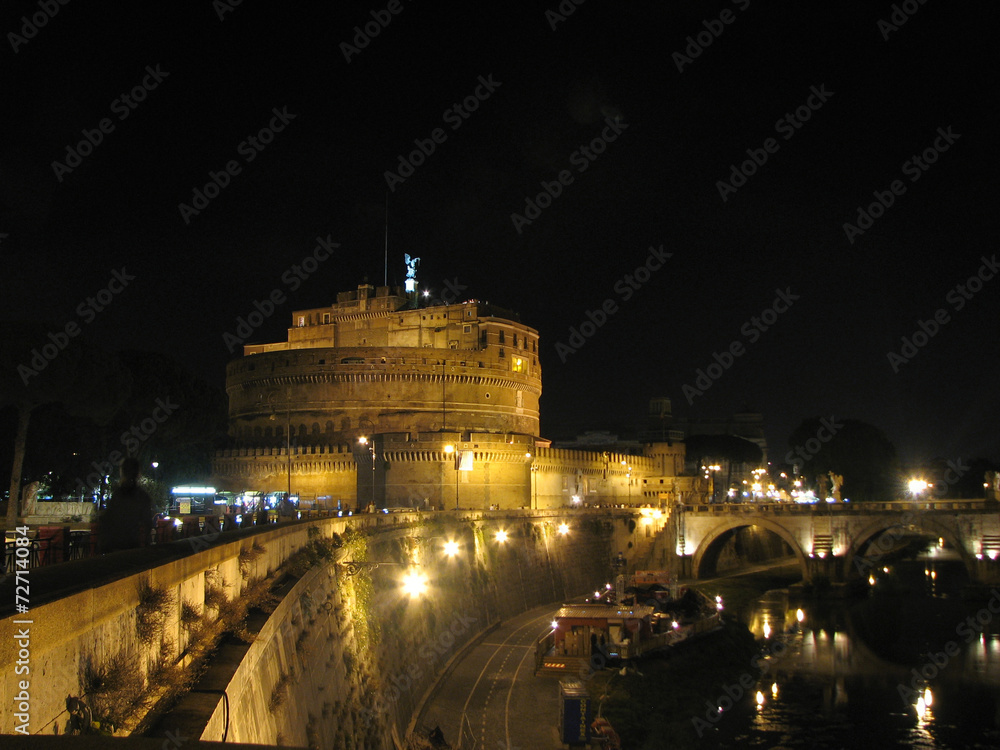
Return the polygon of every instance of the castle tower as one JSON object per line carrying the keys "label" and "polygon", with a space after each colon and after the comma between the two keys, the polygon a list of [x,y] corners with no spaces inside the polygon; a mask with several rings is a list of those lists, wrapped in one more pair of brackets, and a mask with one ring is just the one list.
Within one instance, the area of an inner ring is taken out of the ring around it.
{"label": "castle tower", "polygon": [[[229,430],[236,449],[216,461],[216,475],[262,491],[283,491],[287,482],[294,492],[357,496],[360,505],[370,496],[376,504],[441,505],[445,496],[462,492],[460,482],[493,485],[499,501],[500,487],[528,485],[528,464],[538,434],[541,385],[537,331],[520,323],[516,314],[477,300],[418,308],[402,289],[365,285],[339,295],[330,307],[294,311],[286,342],[244,346],[244,356],[228,364],[226,386],[229,399]],[[419,482],[393,481],[393,464],[423,459],[434,464],[411,472]],[[357,490],[348,487],[348,455],[355,460]],[[489,446],[478,462],[470,458],[480,444]],[[505,497],[504,504],[522,504],[522,498]],[[445,477],[454,491],[444,492]],[[453,462],[465,459],[462,472]]]}

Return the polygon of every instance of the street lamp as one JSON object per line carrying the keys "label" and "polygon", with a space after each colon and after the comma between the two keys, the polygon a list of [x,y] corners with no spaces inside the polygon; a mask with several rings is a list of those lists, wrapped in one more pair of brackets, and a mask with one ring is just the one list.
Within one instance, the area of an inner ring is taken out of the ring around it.
{"label": "street lamp", "polygon": [[531,489],[533,493],[532,509],[536,510],[538,509],[537,500],[537,490],[538,478],[537,474],[539,466],[534,463],[532,463],[530,467],[530,471]]}
{"label": "street lamp", "polygon": [[631,476],[632,472],[632,468],[626,461],[622,460],[621,463],[622,466],[626,467],[626,473],[628,488],[628,504],[631,505],[631,491],[632,481]]}
{"label": "street lamp", "polygon": [[374,440],[370,441],[365,435],[358,438],[358,442],[360,445],[367,446],[372,458],[372,497],[371,504],[374,512],[375,506],[375,479],[376,461]]}
{"label": "street lamp", "polygon": [[[455,499],[455,510],[459,511],[459,468],[457,452],[454,459],[455,463],[456,488]],[[444,454],[451,456],[455,451],[455,447],[450,444],[444,445]]]}
{"label": "street lamp", "polygon": [[403,582],[403,590],[412,598],[422,595],[427,591],[428,585],[427,576],[416,570],[408,572],[404,577]]}
{"label": "street lamp", "polygon": [[[286,441],[286,465],[287,487],[287,497],[290,503],[291,491],[291,470],[290,437],[290,411],[291,407],[290,400],[290,392],[286,390],[286,423],[285,427]],[[270,393],[268,401],[271,405],[271,413],[269,417],[270,421],[274,421],[277,419],[275,401],[278,395],[277,391]]]}

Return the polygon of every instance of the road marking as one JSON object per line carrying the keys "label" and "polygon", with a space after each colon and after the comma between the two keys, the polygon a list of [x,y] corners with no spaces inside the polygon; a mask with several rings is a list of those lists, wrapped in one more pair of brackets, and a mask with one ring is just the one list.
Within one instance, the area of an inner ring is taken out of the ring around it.
{"label": "road marking", "polygon": [[[462,710],[462,717],[465,717],[470,702],[475,690],[493,659],[498,654],[499,649],[522,630],[532,626],[539,621],[543,621],[551,616],[551,612],[550,605],[546,605],[548,610],[547,614],[534,618],[510,633],[490,656],[486,663],[483,667],[470,691]],[[463,736],[460,730],[460,732],[456,750],[461,750]],[[484,717],[484,726],[485,724],[485,715]]]}
{"label": "road marking", "polygon": [[[509,716],[510,716],[509,710],[511,698],[518,674],[525,661],[532,652],[528,650],[524,655],[520,661],[516,670],[512,678],[505,705],[505,730],[507,747],[510,748]],[[543,628],[538,635],[533,640],[534,643],[543,634],[547,632],[548,628]]]}

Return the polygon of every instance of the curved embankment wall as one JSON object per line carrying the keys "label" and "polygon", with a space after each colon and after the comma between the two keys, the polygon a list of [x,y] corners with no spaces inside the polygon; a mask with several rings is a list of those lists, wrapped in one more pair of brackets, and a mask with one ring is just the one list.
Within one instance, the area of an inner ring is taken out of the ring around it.
{"label": "curved embankment wall", "polygon": [[[185,541],[157,551],[146,567],[113,581],[69,593],[32,608],[31,733],[65,734],[72,724],[66,709],[67,696],[80,697],[95,714],[129,699],[148,705],[178,682],[186,665],[196,658],[199,639],[213,638],[244,599],[254,599],[241,637],[225,636],[201,679],[167,714],[137,724],[146,736],[180,736],[208,740],[322,748],[390,748],[393,733],[400,734],[451,656],[492,624],[534,606],[577,596],[610,579],[612,558],[620,551],[631,561],[650,541],[630,511],[598,511],[526,511],[411,514],[319,520],[276,527],[251,536],[221,537],[206,549]],[[427,592],[414,598],[406,594],[399,582],[410,569],[427,576]],[[16,695],[14,664],[6,649],[0,651],[5,698]],[[1,732],[11,734],[16,726],[9,699],[3,704]],[[15,633],[14,614],[0,621],[0,637],[9,643]],[[311,557],[286,573],[288,558],[305,547],[312,550]],[[441,549],[449,539],[459,542],[459,553],[449,558]],[[282,579],[270,603],[259,592]],[[166,593],[151,606],[150,591]],[[563,521],[571,527],[567,535],[557,533]],[[499,530],[507,531],[507,542],[495,540]],[[348,562],[380,564],[348,566]]]}

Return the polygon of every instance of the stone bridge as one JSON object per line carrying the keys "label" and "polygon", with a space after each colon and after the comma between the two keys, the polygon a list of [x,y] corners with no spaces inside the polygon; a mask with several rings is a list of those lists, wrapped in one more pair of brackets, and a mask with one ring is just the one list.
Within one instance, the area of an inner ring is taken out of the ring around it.
{"label": "stone bridge", "polygon": [[713,576],[720,551],[728,539],[740,528],[755,526],[776,534],[789,546],[801,565],[803,580],[810,581],[819,575],[839,584],[869,573],[868,568],[905,536],[920,535],[940,539],[960,556],[973,582],[992,584],[1000,581],[1000,517],[996,503],[983,500],[941,500],[910,502],[806,504],[774,503],[686,505],[675,508],[673,521],[663,532],[676,534],[675,550],[685,574],[698,578]]}

